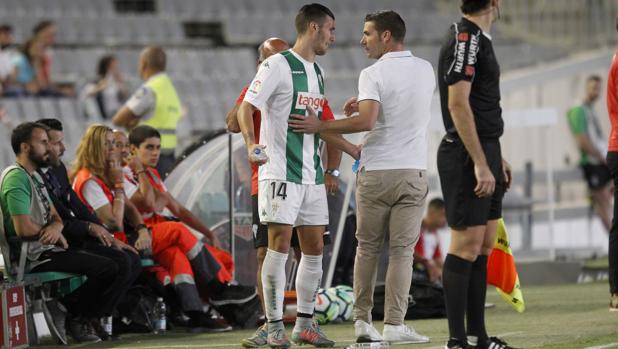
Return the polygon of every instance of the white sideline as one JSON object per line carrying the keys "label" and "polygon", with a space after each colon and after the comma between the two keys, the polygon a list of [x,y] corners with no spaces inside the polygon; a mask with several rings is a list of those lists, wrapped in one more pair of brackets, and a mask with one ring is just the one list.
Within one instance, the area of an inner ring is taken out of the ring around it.
{"label": "white sideline", "polygon": [[603,349],[607,348],[614,347],[618,346],[618,342],[614,342],[614,343],[605,344],[603,345],[593,346],[585,348],[586,349]]}

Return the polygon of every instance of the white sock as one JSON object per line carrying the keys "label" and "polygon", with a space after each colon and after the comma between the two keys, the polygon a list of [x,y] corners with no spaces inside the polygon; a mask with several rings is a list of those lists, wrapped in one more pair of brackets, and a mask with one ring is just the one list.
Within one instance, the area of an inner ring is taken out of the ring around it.
{"label": "white sock", "polygon": [[282,320],[283,314],[283,304],[285,283],[286,279],[285,272],[285,267],[288,256],[288,253],[282,253],[269,249],[268,250],[263,263],[261,276],[262,280],[266,316],[269,322]]}
{"label": "white sock", "polygon": [[295,282],[297,295],[297,312],[307,314],[313,314],[318,289],[320,286],[323,272],[322,267],[322,255],[309,255],[301,254],[301,260],[298,269]]}

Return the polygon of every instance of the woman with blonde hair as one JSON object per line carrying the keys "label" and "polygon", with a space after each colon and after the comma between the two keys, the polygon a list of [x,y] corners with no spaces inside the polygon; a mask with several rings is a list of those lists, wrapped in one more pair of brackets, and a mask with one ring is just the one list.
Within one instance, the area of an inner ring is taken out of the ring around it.
{"label": "woman with blonde hair", "polygon": [[203,243],[185,229],[177,222],[163,222],[147,227],[138,209],[130,200],[138,191],[137,185],[124,175],[121,164],[120,148],[116,148],[112,129],[103,125],[93,125],[88,128],[79,145],[72,175],[74,189],[80,198],[114,234],[116,238],[129,242],[144,254],[149,255],[161,265],[162,272],[169,276],[163,279],[165,284],[171,284],[178,295],[183,312],[190,318],[188,325],[193,332],[218,332],[231,330],[230,326],[220,324],[204,313],[200,294],[217,295],[228,294],[231,302],[238,301],[241,288],[220,282],[216,276],[221,266],[204,247]]}

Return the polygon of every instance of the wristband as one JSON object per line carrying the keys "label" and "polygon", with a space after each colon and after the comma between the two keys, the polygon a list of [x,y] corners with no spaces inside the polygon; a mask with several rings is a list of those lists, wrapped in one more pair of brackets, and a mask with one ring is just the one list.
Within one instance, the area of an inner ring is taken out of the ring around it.
{"label": "wristband", "polygon": [[138,232],[142,229],[144,229],[149,230],[147,226],[144,224],[138,224],[135,228],[136,232]]}

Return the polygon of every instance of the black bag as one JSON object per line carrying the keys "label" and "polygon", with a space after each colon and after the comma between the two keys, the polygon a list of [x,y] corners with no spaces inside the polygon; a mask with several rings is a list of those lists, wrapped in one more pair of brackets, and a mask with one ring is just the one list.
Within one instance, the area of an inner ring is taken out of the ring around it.
{"label": "black bag", "polygon": [[113,331],[118,334],[131,332],[134,333],[148,333],[154,331],[152,320],[152,316],[154,308],[158,295],[150,288],[143,285],[135,285],[128,290],[126,295],[117,306],[117,314],[113,319]]}
{"label": "black bag", "polygon": [[[426,281],[413,281],[410,291],[408,309],[406,313],[405,319],[417,319],[440,318],[446,317],[446,312],[443,289],[441,287]],[[374,306],[372,312],[372,318],[378,320],[384,319],[385,284],[376,285],[374,292]]]}
{"label": "black bag", "polygon": [[228,304],[220,306],[215,306],[214,309],[231,325],[235,328],[246,329],[258,327],[261,314],[261,307],[259,297],[253,297],[252,299],[244,303],[238,304]]}

